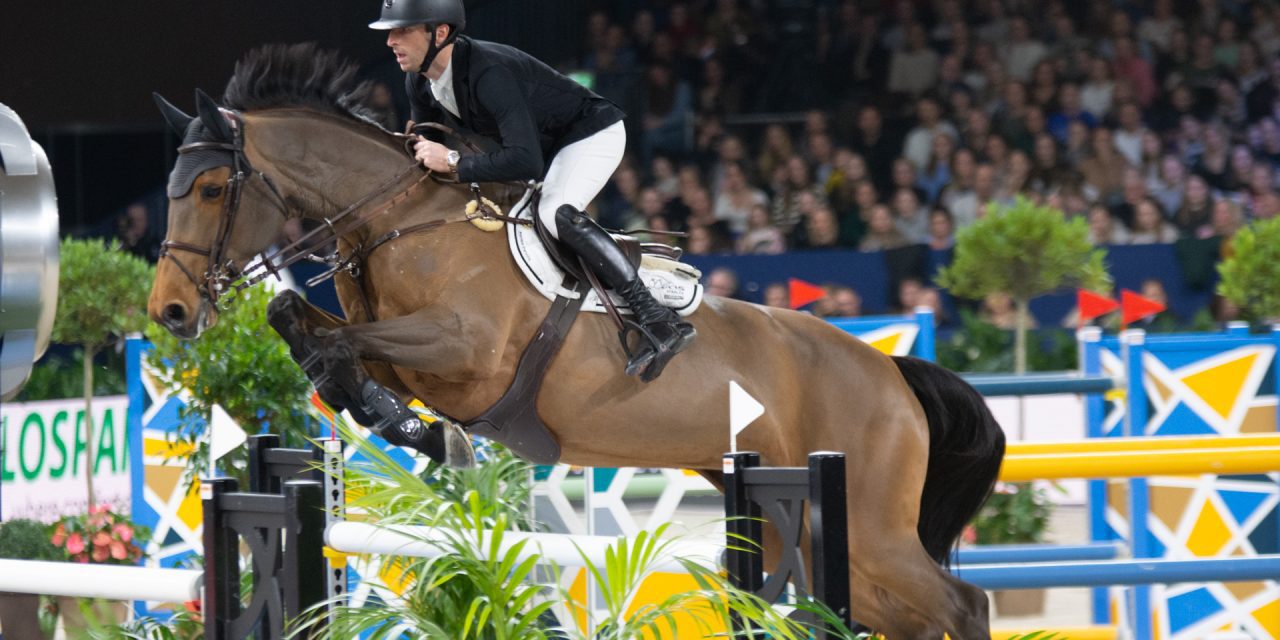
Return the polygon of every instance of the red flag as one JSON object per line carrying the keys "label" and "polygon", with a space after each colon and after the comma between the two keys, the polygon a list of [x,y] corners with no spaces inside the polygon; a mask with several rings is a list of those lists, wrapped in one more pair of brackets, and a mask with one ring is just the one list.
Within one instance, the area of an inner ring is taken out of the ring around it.
{"label": "red flag", "polygon": [[788,280],[789,289],[790,309],[799,309],[799,308],[826,297],[827,293],[823,288],[793,277]]}
{"label": "red flag", "polygon": [[1080,288],[1077,292],[1077,304],[1079,311],[1079,319],[1081,323],[1101,316],[1116,310],[1120,305],[1115,300]]}
{"label": "red flag", "polygon": [[1122,290],[1121,300],[1122,312],[1122,324],[1127,325],[1133,321],[1150,316],[1165,310],[1166,306],[1158,302],[1143,297],[1129,290]]}

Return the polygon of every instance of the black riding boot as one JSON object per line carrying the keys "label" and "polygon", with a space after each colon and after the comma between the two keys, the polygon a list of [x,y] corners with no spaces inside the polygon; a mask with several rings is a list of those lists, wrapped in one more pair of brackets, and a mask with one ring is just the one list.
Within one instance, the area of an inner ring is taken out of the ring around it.
{"label": "black riding boot", "polygon": [[[672,357],[689,346],[696,334],[694,327],[681,319],[679,315],[655,300],[639,277],[636,270],[609,234],[586,215],[570,205],[563,205],[555,212],[559,239],[575,251],[601,280],[625,299],[634,316],[636,325],[633,330],[641,336],[625,368],[626,375],[639,375],[645,383],[657,378]],[[627,334],[632,331],[627,331],[622,335],[625,347]]]}

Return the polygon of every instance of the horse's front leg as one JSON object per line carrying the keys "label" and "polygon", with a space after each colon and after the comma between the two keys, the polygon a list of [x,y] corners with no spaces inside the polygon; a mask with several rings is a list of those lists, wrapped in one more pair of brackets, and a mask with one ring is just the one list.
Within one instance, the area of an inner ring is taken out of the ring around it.
{"label": "horse's front leg", "polygon": [[341,386],[326,374],[321,352],[322,336],[333,330],[348,325],[345,321],[307,302],[296,291],[286,290],[274,296],[267,308],[267,321],[290,347],[291,356],[304,371],[323,400],[339,412],[349,408],[355,414],[360,408]]}
{"label": "horse's front leg", "polygon": [[400,397],[371,376],[361,360],[367,360],[383,365],[394,365],[446,379],[472,378],[485,375],[476,368],[488,371],[496,366],[497,357],[482,358],[474,345],[495,343],[484,322],[463,322],[453,311],[441,306],[424,308],[410,315],[368,323],[333,328],[322,339],[321,355],[325,373],[356,404],[369,421],[363,421],[354,410],[352,415],[392,444],[412,447],[449,466],[469,466],[475,462],[469,440],[457,426],[444,419],[426,426],[404,403]]}

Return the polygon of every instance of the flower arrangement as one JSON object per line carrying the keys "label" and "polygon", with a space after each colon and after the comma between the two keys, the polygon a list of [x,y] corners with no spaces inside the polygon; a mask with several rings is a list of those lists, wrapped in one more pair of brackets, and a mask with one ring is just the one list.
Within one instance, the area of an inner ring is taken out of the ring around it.
{"label": "flower arrangement", "polygon": [[135,564],[145,555],[141,545],[151,536],[148,528],[134,524],[127,519],[112,511],[105,505],[98,505],[91,508],[89,513],[64,517],[53,525],[50,540],[67,560],[83,563],[118,564]]}
{"label": "flower arrangement", "polygon": [[972,541],[981,544],[996,544],[1041,542],[1049,525],[1052,503],[1046,490],[1031,483],[1006,483],[1000,482],[973,522],[974,537]]}

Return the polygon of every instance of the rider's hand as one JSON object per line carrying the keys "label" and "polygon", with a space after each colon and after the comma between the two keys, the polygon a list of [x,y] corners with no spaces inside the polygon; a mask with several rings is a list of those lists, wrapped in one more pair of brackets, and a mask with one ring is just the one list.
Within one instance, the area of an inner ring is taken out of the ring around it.
{"label": "rider's hand", "polygon": [[447,155],[450,150],[443,145],[418,136],[418,139],[414,146],[416,160],[429,170],[440,173],[449,173],[450,169],[447,160]]}

